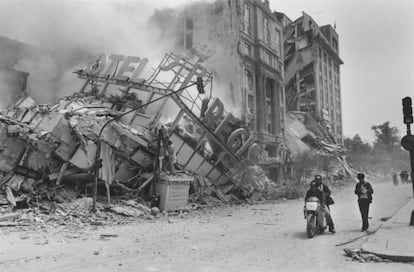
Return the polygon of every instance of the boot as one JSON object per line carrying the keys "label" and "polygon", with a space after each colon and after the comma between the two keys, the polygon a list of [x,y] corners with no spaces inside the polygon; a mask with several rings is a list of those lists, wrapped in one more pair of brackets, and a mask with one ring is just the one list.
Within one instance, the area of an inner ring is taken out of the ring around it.
{"label": "boot", "polygon": [[332,223],[330,224],[329,225],[329,232],[334,233],[332,234],[336,233],[334,226],[334,224]]}

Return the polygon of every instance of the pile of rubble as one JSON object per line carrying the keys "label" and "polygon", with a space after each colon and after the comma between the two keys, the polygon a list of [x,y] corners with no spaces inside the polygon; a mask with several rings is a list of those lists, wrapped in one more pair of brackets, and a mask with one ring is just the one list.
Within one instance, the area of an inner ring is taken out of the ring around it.
{"label": "pile of rubble", "polygon": [[[112,122],[102,129],[108,120],[115,118],[120,114],[116,111],[102,106],[105,101],[89,95],[78,95],[62,99],[52,107],[33,104],[25,106],[26,101],[20,101],[24,106],[9,108],[0,118],[0,133],[1,141],[0,170],[3,174],[0,183],[0,205],[9,203],[14,207],[21,203],[37,202],[47,199],[51,201],[62,202],[79,197],[79,192],[87,196],[91,190],[90,182],[99,167],[99,179],[108,189],[112,184],[119,190],[132,192],[140,187],[151,175],[154,150],[150,148],[153,138],[149,130],[138,131],[119,122]],[[102,139],[99,150],[97,144],[98,138]],[[99,163],[95,158],[102,158]]]}
{"label": "pile of rubble", "polygon": [[327,174],[327,179],[336,180],[340,180],[354,175],[354,171],[345,158],[346,150],[340,144],[336,143],[331,134],[321,121],[318,121],[313,115],[313,113],[294,111],[296,112],[288,112],[286,119],[286,144],[289,148],[290,154],[293,159],[301,154],[308,152],[312,152],[314,154],[318,154],[329,160],[329,169],[324,169]]}
{"label": "pile of rubble", "polygon": [[[247,166],[242,163],[247,157],[254,157],[253,138],[247,129],[242,127],[237,119],[224,111],[223,104],[217,99],[202,100],[198,95],[190,107],[179,91],[197,79],[206,82],[211,79],[198,60],[194,63],[186,60],[182,57],[169,54],[154,74],[161,73],[180,63],[187,69],[177,71],[171,68],[173,76],[169,89],[157,87],[155,77],[151,81],[139,80],[133,82],[127,77],[99,76],[101,57],[85,70],[74,72],[86,82],[79,93],[60,99],[55,105],[39,105],[25,93],[20,99],[0,115],[0,205],[4,212],[19,209],[26,211],[19,215],[6,217],[22,224],[35,220],[32,213],[47,213],[49,222],[56,214],[63,223],[76,217],[76,221],[98,224],[100,216],[109,217],[114,214],[130,217],[144,217],[155,213],[149,208],[158,204],[151,203],[160,174],[176,177],[194,177],[190,183],[190,202],[208,205],[239,202],[248,198],[257,192],[262,193],[274,189],[274,184],[257,164],[251,163]],[[165,122],[160,121],[160,111],[147,116],[147,106],[155,95],[173,99],[180,112]],[[148,102],[144,105],[137,95],[139,91],[149,94]],[[267,158],[268,163],[281,163],[281,158]],[[109,86],[114,84],[117,94],[108,94]],[[95,215],[89,215],[91,197]],[[192,209],[200,206],[192,204]],[[80,198],[82,204],[76,205]]]}

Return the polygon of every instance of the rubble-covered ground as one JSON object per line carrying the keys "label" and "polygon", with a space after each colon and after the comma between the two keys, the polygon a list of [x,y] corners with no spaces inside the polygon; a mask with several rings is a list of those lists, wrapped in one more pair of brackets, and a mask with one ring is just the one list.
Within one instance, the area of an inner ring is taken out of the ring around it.
{"label": "rubble-covered ground", "polygon": [[[273,202],[255,202],[255,205],[235,205],[207,208],[191,206],[183,210],[151,216],[130,217],[120,216],[101,207],[97,215],[87,219],[83,215],[83,205],[89,204],[87,199],[79,201],[79,206],[64,220],[29,212],[16,219],[15,223],[35,222],[27,226],[1,227],[0,242],[4,246],[0,247],[0,271],[181,271],[276,271],[318,271],[411,271],[414,265],[409,264],[369,261],[362,263],[346,256],[343,250],[347,248],[358,249],[366,237],[360,230],[361,221],[354,192],[354,185],[334,190],[333,195],[336,203],[331,208],[337,231],[335,235],[327,233],[311,239],[307,238],[303,213],[303,200],[280,200]],[[392,216],[411,196],[410,184],[394,186],[391,181],[379,182],[370,178],[376,192],[370,215],[370,231],[374,231],[383,223],[382,219]],[[101,220],[109,216],[111,220]]]}

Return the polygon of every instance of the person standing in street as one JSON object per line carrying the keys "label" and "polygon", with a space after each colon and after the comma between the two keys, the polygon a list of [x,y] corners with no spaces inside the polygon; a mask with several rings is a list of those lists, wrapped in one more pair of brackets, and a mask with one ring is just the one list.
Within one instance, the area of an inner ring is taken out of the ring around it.
{"label": "person standing in street", "polygon": [[365,181],[365,177],[363,173],[359,173],[356,178],[360,181],[356,184],[355,191],[355,193],[358,197],[358,201],[359,209],[361,214],[362,222],[362,227],[361,231],[365,231],[368,229],[369,225],[368,221],[369,211],[369,207],[372,202],[372,198],[373,190],[371,184]]}
{"label": "person standing in street", "polygon": [[393,175],[392,176],[394,185],[397,186],[398,184],[398,180],[397,173],[393,173]]}

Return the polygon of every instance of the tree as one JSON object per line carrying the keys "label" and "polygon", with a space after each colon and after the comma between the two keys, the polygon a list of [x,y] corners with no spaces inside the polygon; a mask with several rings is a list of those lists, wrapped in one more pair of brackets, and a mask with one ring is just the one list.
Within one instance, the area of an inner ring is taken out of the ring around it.
{"label": "tree", "polygon": [[349,152],[354,153],[367,153],[371,151],[371,147],[368,143],[364,143],[358,133],[352,139],[350,138],[345,138],[344,141],[344,145],[348,150]]}
{"label": "tree", "polygon": [[380,125],[373,126],[370,128],[374,131],[376,138],[374,144],[374,148],[371,157],[371,161],[373,168],[376,168],[376,172],[383,172],[383,175],[386,176],[392,172],[400,171],[405,168],[404,166],[408,161],[404,162],[407,157],[400,145],[400,138],[398,134],[398,129],[395,127],[391,127],[389,121],[388,121]]}
{"label": "tree", "polygon": [[399,147],[399,142],[398,129],[395,127],[391,127],[389,121],[388,121],[380,125],[372,126],[371,129],[374,130],[375,135],[376,139],[374,143],[374,148],[377,149],[381,149],[385,150],[388,152],[392,152],[395,148]]}

